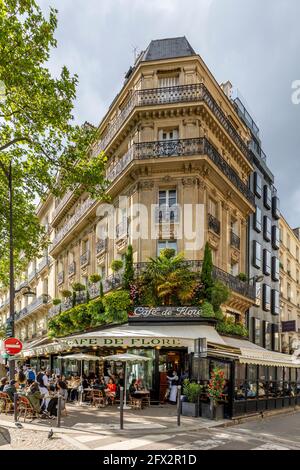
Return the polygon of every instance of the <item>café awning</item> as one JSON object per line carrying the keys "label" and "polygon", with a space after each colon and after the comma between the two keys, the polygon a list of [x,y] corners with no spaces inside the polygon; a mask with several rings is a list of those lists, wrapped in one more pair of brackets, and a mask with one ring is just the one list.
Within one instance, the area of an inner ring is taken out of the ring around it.
{"label": "caf\u00e9 awning", "polygon": [[273,351],[271,351],[254,344],[247,340],[240,339],[228,337],[222,337],[227,345],[235,350],[239,350],[238,359],[240,363],[245,364],[249,364],[269,366],[288,367],[300,367],[300,360],[294,356]]}

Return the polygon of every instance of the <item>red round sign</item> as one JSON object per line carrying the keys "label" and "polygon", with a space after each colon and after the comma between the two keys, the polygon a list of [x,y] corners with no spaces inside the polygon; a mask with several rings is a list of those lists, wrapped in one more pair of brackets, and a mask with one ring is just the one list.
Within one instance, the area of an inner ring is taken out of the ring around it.
{"label": "red round sign", "polygon": [[14,355],[19,353],[20,352],[21,352],[23,346],[21,341],[19,339],[15,338],[9,338],[4,341],[4,345],[6,352],[10,355]]}

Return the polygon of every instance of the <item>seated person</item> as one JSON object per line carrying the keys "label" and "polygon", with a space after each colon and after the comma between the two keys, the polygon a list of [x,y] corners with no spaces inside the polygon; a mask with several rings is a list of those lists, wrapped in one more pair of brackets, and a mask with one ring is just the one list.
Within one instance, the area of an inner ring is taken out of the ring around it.
{"label": "seated person", "polygon": [[41,413],[41,405],[42,395],[39,389],[39,386],[37,382],[33,382],[29,387],[27,394],[27,397],[32,406],[35,411],[39,414]]}
{"label": "seated person", "polygon": [[72,377],[68,385],[69,387],[69,397],[70,401],[78,400],[78,389],[80,385],[81,380],[79,376],[75,376],[77,377]]}
{"label": "seated person", "polygon": [[92,387],[95,391],[96,390],[104,391],[107,386],[106,385],[103,379],[95,379],[93,382]]}
{"label": "seated person", "polygon": [[139,391],[138,381],[135,379],[133,379],[129,388],[129,392],[130,396],[134,396],[135,393]]}
{"label": "seated person", "polygon": [[82,376],[81,385],[83,389],[85,389],[89,388],[89,383],[86,376],[84,375]]}
{"label": "seated person", "polygon": [[110,398],[114,399],[116,397],[117,387],[112,378],[110,378],[105,390],[107,397]]}
{"label": "seated person", "polygon": [[4,386],[3,391],[4,392],[8,394],[12,402],[13,400],[14,402],[14,394],[17,393],[16,386],[16,382],[15,380],[11,380],[9,383]]}
{"label": "seated person", "polygon": [[1,377],[0,384],[0,391],[3,391],[4,388],[7,383],[8,382],[7,377],[3,377],[2,379]]}

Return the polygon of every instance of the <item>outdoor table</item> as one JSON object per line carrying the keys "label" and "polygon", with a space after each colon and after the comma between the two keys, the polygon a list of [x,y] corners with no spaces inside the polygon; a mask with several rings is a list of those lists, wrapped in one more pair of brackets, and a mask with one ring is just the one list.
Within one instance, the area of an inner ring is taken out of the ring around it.
{"label": "outdoor table", "polygon": [[142,403],[147,403],[147,405],[150,405],[150,393],[149,391],[145,391],[141,390],[142,391],[137,391],[133,393],[133,396],[138,399],[141,399],[142,401]]}

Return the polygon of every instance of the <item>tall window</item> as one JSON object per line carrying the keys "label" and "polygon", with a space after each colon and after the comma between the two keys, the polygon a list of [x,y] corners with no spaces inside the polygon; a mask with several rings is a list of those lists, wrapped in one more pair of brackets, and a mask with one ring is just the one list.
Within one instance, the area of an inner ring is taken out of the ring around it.
{"label": "tall window", "polygon": [[176,189],[171,189],[167,190],[160,190],[159,193],[159,205],[160,207],[163,206],[171,207],[177,203],[177,193]]}
{"label": "tall window", "polygon": [[272,314],[277,315],[281,314],[280,313],[280,296],[279,291],[273,289],[272,292],[272,296],[271,301],[272,299],[271,306],[271,310]]}
{"label": "tall window", "polygon": [[162,250],[166,248],[174,249],[177,254],[177,241],[175,240],[160,240],[158,241],[157,250],[157,255],[159,256]]}
{"label": "tall window", "polygon": [[275,256],[273,256],[272,259],[272,279],[275,281],[279,281],[280,277],[280,263],[279,259]]}
{"label": "tall window", "polygon": [[256,172],[254,174],[254,192],[256,195],[256,196],[260,198],[262,194],[262,179],[260,175]]}
{"label": "tall window", "polygon": [[261,245],[259,242],[255,241],[253,243],[253,265],[260,270],[261,266],[262,250]]}
{"label": "tall window", "polygon": [[272,245],[274,249],[279,249],[280,245],[279,232],[279,228],[277,226],[273,226],[272,229]]}
{"label": "tall window", "polygon": [[159,80],[159,88],[170,87],[178,86],[179,84],[179,76],[174,76],[170,77],[160,77]]}
{"label": "tall window", "polygon": [[265,249],[263,251],[263,271],[265,275],[270,275],[271,273],[271,253],[269,250]]}
{"label": "tall window", "polygon": [[233,263],[232,261],[231,266],[231,275],[236,276],[239,274],[239,263]]}
{"label": "tall window", "polygon": [[210,199],[209,200],[209,215],[210,213],[213,217],[217,218],[218,217],[217,208],[217,204],[214,200]]}
{"label": "tall window", "polygon": [[253,318],[253,342],[258,345],[262,344],[261,343],[261,320],[256,318]]}
{"label": "tall window", "polygon": [[266,311],[270,311],[271,307],[271,289],[269,285],[265,284],[263,286],[263,309]]}
{"label": "tall window", "polygon": [[259,233],[261,232],[262,224],[262,213],[261,209],[257,206],[256,205],[256,210],[253,217],[254,217],[254,229]]}
{"label": "tall window", "polygon": [[273,216],[277,221],[280,217],[280,202],[278,197],[276,196],[275,195],[272,199],[272,214]]}
{"label": "tall window", "polygon": [[271,240],[272,232],[272,225],[271,220],[268,216],[264,216],[264,237],[266,241],[270,241]]}
{"label": "tall window", "polygon": [[264,347],[269,350],[273,349],[272,348],[272,334],[271,323],[267,321],[264,321]]}
{"label": "tall window", "polygon": [[159,132],[159,140],[167,141],[171,140],[175,140],[179,138],[179,136],[178,129],[176,128],[172,129],[161,129]]}
{"label": "tall window", "polygon": [[264,188],[264,204],[267,209],[271,209],[272,205],[272,196],[270,187],[267,185],[265,185]]}

